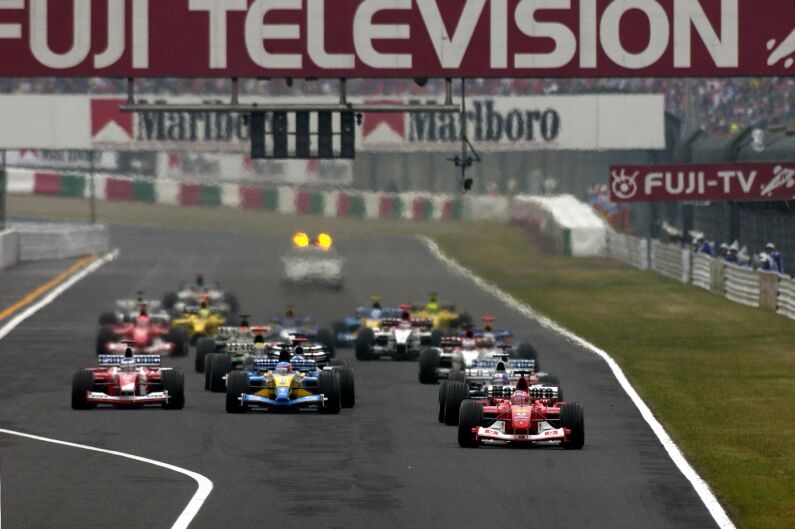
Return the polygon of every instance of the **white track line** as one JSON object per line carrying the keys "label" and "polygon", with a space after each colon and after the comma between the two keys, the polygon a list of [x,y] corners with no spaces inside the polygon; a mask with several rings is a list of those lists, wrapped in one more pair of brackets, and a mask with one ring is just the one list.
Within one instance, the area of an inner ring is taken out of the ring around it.
{"label": "white track line", "polygon": [[633,387],[618,364],[608,353],[568,330],[524,304],[494,284],[480,277],[444,253],[435,242],[426,237],[419,237],[435,257],[441,261],[452,271],[466,278],[510,307],[581,347],[601,357],[608,365],[619,383],[635,405],[677,467],[692,485],[720,529],[737,529],[707,484],[685,458],[681,451]]}
{"label": "white track line", "polygon": [[[213,489],[213,482],[206,477],[192,471],[166,463],[122,452],[93,447],[4,429],[0,429],[0,434],[6,434],[76,448],[108,454],[149,464],[170,470],[192,478],[197,483],[198,488],[189,502],[173,525],[171,529],[184,529],[188,527]],[[0,329],[0,339],[4,338],[20,324],[40,310],[51,303],[72,286],[107,263],[113,261],[119,254],[118,250],[114,250],[79,271],[52,290],[45,296],[12,319]],[[0,527],[2,521],[0,512]]]}
{"label": "white track line", "polygon": [[173,525],[171,529],[184,529],[188,527],[213,489],[213,482],[204,476],[186,469],[169,464],[139,456],[117,451],[93,447],[14,431],[4,429],[0,429],[0,434],[5,434],[76,448],[102,453],[125,458],[149,464],[170,470],[192,478],[198,485],[198,489]]}

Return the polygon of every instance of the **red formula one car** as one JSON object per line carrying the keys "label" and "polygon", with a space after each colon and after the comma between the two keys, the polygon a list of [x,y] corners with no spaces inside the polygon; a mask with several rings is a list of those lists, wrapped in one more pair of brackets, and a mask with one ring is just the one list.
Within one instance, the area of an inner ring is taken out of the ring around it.
{"label": "red formula one car", "polygon": [[123,354],[129,346],[135,355],[164,355],[183,356],[188,354],[189,341],[186,330],[182,327],[169,327],[167,323],[150,317],[144,307],[133,321],[124,323],[103,325],[98,331],[96,349],[98,355],[109,354]]}
{"label": "red formula one car", "polygon": [[581,449],[584,444],[584,418],[582,405],[575,402],[558,402],[557,388],[552,387],[530,386],[523,374],[514,388],[509,386],[495,386],[489,389],[490,395],[485,399],[465,399],[460,407],[458,426],[458,442],[461,447],[476,447],[485,442],[501,442],[511,444],[558,444],[566,449]]}
{"label": "red formula one car", "polygon": [[167,409],[182,409],[184,405],[184,372],[179,368],[160,368],[160,357],[156,355],[134,355],[129,347],[124,355],[100,355],[97,368],[78,369],[74,372],[72,387],[72,408],[78,410],[89,409],[101,404],[128,407],[140,407],[146,405],[159,405]]}

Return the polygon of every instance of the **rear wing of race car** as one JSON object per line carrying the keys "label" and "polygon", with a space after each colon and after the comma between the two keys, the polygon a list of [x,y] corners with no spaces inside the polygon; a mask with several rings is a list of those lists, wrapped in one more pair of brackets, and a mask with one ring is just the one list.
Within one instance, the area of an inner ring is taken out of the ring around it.
{"label": "rear wing of race car", "polygon": [[[557,401],[559,397],[559,388],[557,387],[535,385],[528,388],[528,394],[531,401],[542,400],[546,400]],[[510,398],[516,389],[514,386],[494,385],[490,385],[485,388],[485,396],[496,398]]]}
{"label": "rear wing of race car", "polygon": [[249,353],[255,350],[255,346],[253,342],[239,342],[231,341],[227,343],[225,349],[229,353],[236,354],[245,353]]}
{"label": "rear wing of race car", "polygon": [[[133,357],[136,366],[155,367],[160,366],[161,360],[160,355],[137,355]],[[98,355],[98,363],[99,367],[113,367],[121,365],[125,357],[122,355]]]}
{"label": "rear wing of race car", "polygon": [[[275,358],[254,358],[254,369],[258,371],[272,371],[276,369],[279,360]],[[317,366],[315,360],[304,360],[302,361],[291,361],[290,363],[294,371],[305,373],[309,373],[317,371]]]}

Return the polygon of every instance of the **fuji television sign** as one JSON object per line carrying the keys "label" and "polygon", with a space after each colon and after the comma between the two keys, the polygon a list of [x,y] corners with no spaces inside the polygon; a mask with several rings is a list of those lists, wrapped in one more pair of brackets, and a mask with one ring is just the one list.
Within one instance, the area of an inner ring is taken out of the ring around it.
{"label": "fuji television sign", "polygon": [[775,76],[790,75],[795,61],[795,3],[790,0],[520,0],[5,0],[0,3],[0,76],[195,77],[295,77],[299,78],[436,77],[528,77]]}

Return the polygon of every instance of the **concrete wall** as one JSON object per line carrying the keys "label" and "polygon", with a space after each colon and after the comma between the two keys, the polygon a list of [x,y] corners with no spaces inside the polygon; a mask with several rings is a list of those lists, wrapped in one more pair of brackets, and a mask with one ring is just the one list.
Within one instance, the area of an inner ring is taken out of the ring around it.
{"label": "concrete wall", "polygon": [[19,237],[19,261],[26,261],[62,259],[94,254],[106,253],[110,248],[109,234],[106,226],[81,224],[23,223],[13,225]]}

